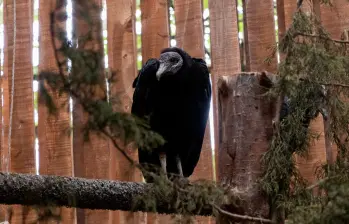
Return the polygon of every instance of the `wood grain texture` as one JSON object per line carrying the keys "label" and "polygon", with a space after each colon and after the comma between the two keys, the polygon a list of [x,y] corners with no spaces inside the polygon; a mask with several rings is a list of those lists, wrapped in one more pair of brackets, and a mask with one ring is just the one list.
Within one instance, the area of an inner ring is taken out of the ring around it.
{"label": "wood grain texture", "polygon": [[[15,66],[14,89],[12,123],[11,140],[10,171],[20,173],[35,173],[34,131],[34,117],[33,94],[33,78],[32,55],[32,33],[33,11],[33,2],[30,0],[16,0],[16,16],[15,20],[16,26],[16,40],[14,40],[13,32],[14,30],[14,2],[11,0],[6,0],[4,3],[4,9],[6,17],[4,18],[6,25],[5,30],[7,39],[5,48],[7,48],[5,54],[6,70],[4,70],[4,79],[7,79],[9,94],[12,90],[12,65],[15,59]],[[35,220],[35,215],[33,210],[27,207],[17,205],[12,207],[12,215],[10,223],[28,223]],[[9,116],[4,124],[5,134],[5,139],[7,139],[9,134]],[[3,100],[9,102],[4,105],[10,105],[10,100],[11,96],[9,95]],[[16,41],[16,53],[13,59],[13,53],[14,41]],[[8,150],[8,141],[6,143],[5,150]],[[10,115],[9,110],[3,114]],[[10,109],[9,106],[6,110]]]}
{"label": "wood grain texture", "polygon": [[[39,162],[40,160],[39,171],[40,174],[52,175],[73,176],[72,150],[70,130],[69,98],[65,93],[60,97],[57,93],[53,95],[53,99],[56,105],[59,106],[64,103],[64,107],[60,109],[58,115],[50,115],[48,110],[39,91],[39,99],[38,112],[39,116],[38,125],[39,151]],[[39,72],[46,70],[55,71],[59,71],[55,57],[50,30],[50,14],[56,7],[56,0],[50,0],[48,1],[40,1],[39,10],[39,20],[40,28],[39,32],[40,39],[39,60]],[[75,209],[65,208],[57,208],[54,214],[61,214],[62,222],[67,224],[75,222]],[[65,28],[65,22],[59,24],[61,28]],[[51,223],[47,221],[39,223]],[[56,40],[58,47],[60,43]],[[54,93],[48,89],[51,94]],[[60,10],[64,11],[65,7]]]}
{"label": "wood grain texture", "polygon": [[296,11],[297,5],[297,1],[287,0],[283,0],[284,2],[284,7],[285,21],[284,19],[285,25],[285,27],[287,30],[292,22],[294,13]]}
{"label": "wood grain texture", "polygon": [[285,15],[285,0],[278,0],[277,3],[277,14],[278,20],[277,18],[278,24],[278,36],[279,42],[284,35],[286,30]]}
{"label": "wood grain texture", "polygon": [[176,36],[177,46],[184,49],[186,51],[193,57],[204,58],[204,51],[203,28],[202,4],[201,0],[174,0],[175,14],[176,32]]}
{"label": "wood grain texture", "polygon": [[[87,120],[87,115],[83,110],[81,106],[74,101],[73,104],[73,145],[74,167],[74,175],[78,177],[108,179],[109,177],[109,169],[110,157],[109,142],[93,133],[90,133],[90,138],[88,142],[84,141],[84,137],[82,131]],[[86,12],[88,10],[90,17],[94,22],[93,33],[92,31],[93,40],[87,41],[83,47],[79,38],[77,40],[79,47],[92,50],[101,54],[103,54],[103,48],[101,12],[100,10],[93,10],[88,4],[92,1],[77,0],[72,1],[74,10],[78,9]],[[109,219],[109,211],[105,210],[87,210],[77,209],[77,223],[108,223]],[[78,38],[86,34],[89,29],[88,25],[83,20],[73,16],[73,30]],[[105,98],[105,92],[100,92],[96,97],[101,99]],[[101,6],[101,0],[94,0],[93,2],[99,6]],[[101,68],[100,74],[104,76],[104,69]],[[103,64],[104,64],[104,59],[97,62]],[[71,72],[73,76],[75,71]]]}
{"label": "wood grain texture", "polygon": [[[258,186],[254,184],[263,174],[261,159],[265,153],[269,148],[273,133],[272,120],[275,114],[275,100],[269,99],[264,95],[269,89],[263,85],[262,80],[266,78],[260,73],[254,73],[242,73],[232,76],[226,76],[220,77],[218,84],[219,100],[219,114],[221,121],[219,124],[221,132],[221,141],[219,151],[219,162],[220,182],[225,186],[230,186],[236,192],[241,192],[241,196],[244,200],[242,207],[233,211],[234,206],[227,206],[228,211],[258,217],[268,217],[269,213],[269,207],[267,198]],[[230,223],[222,221],[218,223]]]}
{"label": "wood grain texture", "polygon": [[[3,13],[4,35],[4,47],[3,75],[1,78],[1,87],[3,92],[2,113],[2,122],[1,130],[5,130],[1,134],[1,170],[6,172],[6,162],[8,158],[8,135],[9,115],[9,94],[8,75],[8,71],[9,65],[8,63],[9,59],[7,55],[9,54],[8,41],[8,33],[7,26],[12,24],[8,24],[8,16],[7,4],[5,0],[3,3]],[[0,205],[0,221],[6,221],[6,214],[8,206],[4,205]]]}
{"label": "wood grain texture", "polygon": [[[349,7],[349,2],[345,0],[334,0],[333,2],[332,0],[333,7],[331,7],[323,5],[320,7],[321,15],[321,20],[322,24],[325,28],[330,34],[332,39],[341,39],[344,31],[349,32],[349,13],[348,15]],[[337,147],[334,143],[332,146],[333,150],[332,154],[332,158],[335,159],[337,155]]]}
{"label": "wood grain texture", "polygon": [[[204,53],[203,25],[202,4],[202,0],[174,0],[175,15],[176,31],[176,36],[177,46],[183,49],[187,52],[193,57],[201,58],[204,59]],[[205,179],[209,180],[213,180],[213,163],[211,142],[210,135],[210,121],[208,120],[205,132],[205,135],[202,147],[202,149],[199,161],[195,169],[193,175],[189,178],[192,180]],[[198,217],[196,220],[197,223],[210,223],[211,218],[203,217]]]}
{"label": "wood grain texture", "polygon": [[216,180],[219,180],[218,165],[219,167],[218,156],[219,141],[218,130],[218,109],[217,104],[218,104],[217,81],[219,77],[236,73],[241,71],[241,64],[238,34],[238,22],[236,5],[236,1],[226,0],[219,1],[209,1],[210,19],[210,28],[211,50],[211,57],[212,67],[211,72],[212,78],[213,108],[215,144],[215,156]]}
{"label": "wood grain texture", "polygon": [[326,6],[322,5],[321,8],[321,21],[326,30],[330,33],[332,38],[339,39],[340,39],[342,34],[344,30],[349,30],[349,17],[348,13],[349,7],[349,2],[346,0],[334,0],[333,2],[332,0],[333,7]]}
{"label": "wood grain texture", "polygon": [[296,155],[295,158],[296,167],[297,167],[302,177],[308,181],[310,185],[317,182],[316,173],[316,169],[324,163],[326,163],[326,152],[325,147],[324,130],[323,119],[321,115],[314,119],[310,124],[309,128],[311,132],[316,132],[320,134],[319,138],[314,140],[310,146],[308,150],[307,155],[303,157]]}
{"label": "wood grain texture", "polygon": [[[141,13],[142,33],[141,37],[142,43],[142,63],[144,64],[148,59],[153,58],[158,58],[162,49],[169,47],[170,43],[169,26],[168,22],[169,20],[168,9],[168,5],[167,0],[141,0],[140,4],[142,15]],[[153,213],[147,213],[147,224],[158,223],[168,223],[172,222],[171,217],[172,216]]]}
{"label": "wood grain texture", "polygon": [[[302,177],[307,180],[309,185],[310,185],[318,181],[316,177],[316,171],[322,164],[326,163],[326,153],[325,142],[324,127],[323,118],[321,114],[310,123],[309,129],[320,134],[319,138],[314,140],[309,148],[306,156],[304,157],[295,154],[295,162],[298,169]],[[314,13],[318,18],[322,18],[319,9],[320,9],[320,4],[318,0],[314,0],[312,1],[308,0],[303,2],[302,8],[305,12],[310,13]],[[314,189],[315,193],[317,189]]]}
{"label": "wood grain texture", "polygon": [[164,48],[169,47],[169,36],[168,11],[168,7],[167,0],[141,0],[141,8],[142,38],[142,59],[143,65],[149,58],[158,58],[160,55],[160,51]]}
{"label": "wood grain texture", "polygon": [[[121,105],[113,105],[115,111],[131,112],[132,98],[133,91],[132,84],[137,74],[136,61],[137,52],[136,49],[135,22],[135,0],[107,0],[107,20],[108,42],[108,58],[110,70],[116,72],[116,82],[110,84],[110,88],[111,96],[115,96],[119,94]],[[130,164],[122,154],[115,148],[111,146],[110,163],[110,171],[109,175],[110,179],[114,179],[126,181],[134,181],[138,182],[142,181],[140,171]],[[144,222],[145,217],[144,213],[119,212],[110,212],[110,223],[119,223],[121,224],[132,223],[136,224]],[[137,161],[138,155],[136,149],[124,146],[123,147],[132,158]]]}
{"label": "wood grain texture", "polygon": [[273,57],[270,66],[264,61],[270,56],[271,52],[271,48],[275,46],[275,30],[274,13],[273,0],[243,0],[244,10],[244,18],[246,50],[247,50],[246,67],[247,71],[261,71],[265,70],[269,72],[276,72],[277,62],[275,57]]}

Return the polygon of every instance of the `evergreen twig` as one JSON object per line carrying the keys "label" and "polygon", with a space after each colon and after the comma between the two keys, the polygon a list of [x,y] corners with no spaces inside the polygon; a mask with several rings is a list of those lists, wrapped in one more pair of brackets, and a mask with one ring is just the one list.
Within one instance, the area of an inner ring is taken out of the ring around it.
{"label": "evergreen twig", "polygon": [[253,221],[253,222],[264,223],[274,223],[271,220],[262,218],[249,216],[245,215],[242,215],[231,213],[222,209],[216,205],[215,204],[211,204],[218,212],[222,214],[230,217],[236,220]]}

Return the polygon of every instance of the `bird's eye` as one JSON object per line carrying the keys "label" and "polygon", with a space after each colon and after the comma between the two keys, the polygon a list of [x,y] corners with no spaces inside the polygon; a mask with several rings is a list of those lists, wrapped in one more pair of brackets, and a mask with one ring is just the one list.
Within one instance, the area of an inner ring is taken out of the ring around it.
{"label": "bird's eye", "polygon": [[170,58],[170,62],[173,63],[179,62],[178,61],[178,59],[176,58]]}

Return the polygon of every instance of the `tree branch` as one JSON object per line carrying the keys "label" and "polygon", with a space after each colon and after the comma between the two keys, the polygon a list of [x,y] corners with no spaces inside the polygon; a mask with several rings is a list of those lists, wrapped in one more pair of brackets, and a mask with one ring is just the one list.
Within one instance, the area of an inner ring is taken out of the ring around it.
{"label": "tree branch", "polygon": [[336,175],[332,176],[326,177],[311,185],[306,188],[306,190],[311,190],[323,184],[328,181],[333,179],[338,178],[341,176],[339,175]]}
{"label": "tree branch", "polygon": [[[12,173],[8,174],[0,172],[0,204],[18,204],[30,206],[53,206],[74,207],[84,209],[94,209],[150,212],[153,211],[142,203],[136,203],[135,198],[151,194],[156,201],[156,212],[170,214],[180,213],[170,201],[177,196],[173,195],[165,197],[154,191],[153,184],[142,183],[92,179],[88,179],[73,177],[53,176],[44,175],[22,174]],[[206,203],[200,210],[194,211],[192,215],[202,215],[206,216],[212,214],[212,206]],[[191,194],[192,200],[197,200],[193,194]]]}
{"label": "tree branch", "polygon": [[[176,194],[166,195],[166,197],[154,189],[153,184],[134,182],[117,181],[58,176],[10,173],[8,174],[0,172],[0,204],[4,204],[8,205],[19,204],[29,206],[43,206],[72,207],[84,209],[119,210],[123,211],[144,212],[155,212],[152,208],[147,206],[143,203],[137,203],[136,198],[141,198],[145,196],[154,198],[156,202],[156,213],[177,214],[181,213],[173,202],[176,198]],[[213,214],[213,209],[215,209],[220,213],[234,219],[251,221],[263,223],[272,223],[271,220],[244,215],[234,214],[226,211],[211,202],[207,202],[197,209],[193,211],[189,215],[209,216]],[[192,194],[184,189],[180,192],[187,194],[189,201],[198,201],[200,195]]]}
{"label": "tree branch", "polygon": [[308,79],[301,78],[298,80],[303,81],[307,81],[319,84],[319,85],[330,86],[335,86],[345,88],[349,88],[349,85],[345,84],[335,83],[319,82],[315,81],[315,82]]}
{"label": "tree branch", "polygon": [[313,38],[317,38],[327,40],[332,41],[336,43],[345,44],[349,44],[349,41],[343,40],[333,39],[329,37],[322,36],[313,34],[301,33],[302,32],[298,32],[294,33],[295,38],[297,36],[301,36]]}
{"label": "tree branch", "polygon": [[274,223],[271,220],[262,218],[254,217],[249,216],[245,215],[234,214],[229,212],[222,209],[216,205],[212,204],[212,205],[218,212],[222,214],[230,217],[234,219],[241,220],[251,221],[255,222],[264,223]]}

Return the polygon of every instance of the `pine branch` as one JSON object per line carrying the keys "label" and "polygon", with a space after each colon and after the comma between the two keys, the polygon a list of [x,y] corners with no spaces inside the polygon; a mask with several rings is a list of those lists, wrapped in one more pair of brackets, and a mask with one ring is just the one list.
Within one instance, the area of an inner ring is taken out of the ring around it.
{"label": "pine branch", "polygon": [[320,35],[310,34],[300,32],[296,32],[292,35],[294,35],[294,37],[301,36],[313,38],[315,38],[331,41],[336,43],[345,44],[349,44],[349,41],[343,40],[333,39],[329,37]]}
{"label": "pine branch", "polygon": [[[55,40],[56,35],[55,28],[56,21],[55,17],[56,15],[56,11],[52,11],[50,17],[50,31],[52,44],[54,52],[55,60],[57,64],[58,68],[58,73],[63,81],[65,81],[64,86],[68,85],[67,84],[67,79],[63,68],[64,63],[61,62],[59,58],[59,50]],[[115,139],[105,130],[104,129],[100,131],[109,138],[112,142],[114,146],[130,163],[130,164],[134,165],[140,169],[140,165],[133,160],[117,143]],[[83,107],[86,112],[90,112],[89,109],[90,109],[88,104],[87,104],[85,100],[81,99],[80,95],[75,91],[71,88],[70,87],[67,91],[70,95],[74,97],[75,100],[79,100],[80,105]]]}
{"label": "pine branch", "polygon": [[340,176],[341,175],[337,175],[333,176],[330,176],[326,177],[311,185],[306,188],[307,190],[311,190],[325,183],[330,180],[332,180],[336,178],[339,178]]}
{"label": "pine branch", "polygon": [[212,204],[211,204],[218,212],[222,214],[230,217],[235,220],[240,220],[251,221],[261,223],[274,223],[271,220],[257,217],[253,217],[245,215],[242,215],[231,213],[222,209],[216,205]]}
{"label": "pine branch", "polygon": [[314,81],[316,82],[312,81],[311,81],[307,79],[301,78],[298,80],[302,81],[306,81],[319,84],[319,85],[330,86],[334,86],[346,88],[349,88],[349,85],[347,84],[333,83],[329,82],[331,83],[327,82],[320,82]]}

